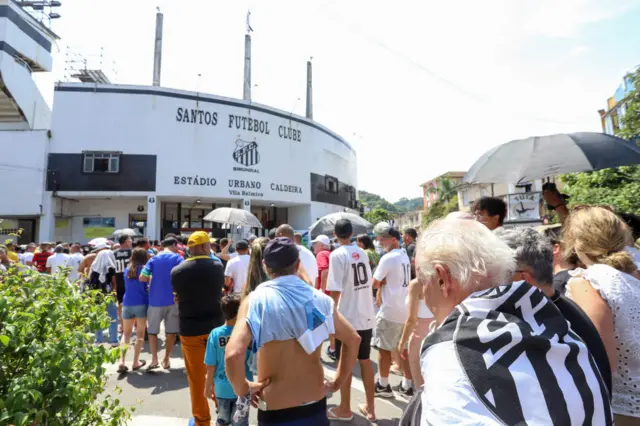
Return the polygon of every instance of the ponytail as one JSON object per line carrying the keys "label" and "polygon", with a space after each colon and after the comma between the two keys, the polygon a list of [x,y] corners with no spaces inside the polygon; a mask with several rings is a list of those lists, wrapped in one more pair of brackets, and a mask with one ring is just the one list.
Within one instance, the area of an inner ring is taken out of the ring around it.
{"label": "ponytail", "polygon": [[127,274],[127,278],[132,279],[137,279],[139,274],[138,270],[145,265],[148,259],[148,255],[147,251],[143,248],[135,248],[132,253],[130,260],[129,268]]}
{"label": "ponytail", "polygon": [[138,278],[137,269],[138,271],[138,266],[133,258],[132,258],[129,265],[128,270],[127,277],[130,279],[134,279]]}
{"label": "ponytail", "polygon": [[610,266],[622,272],[629,274],[633,274],[638,268],[631,254],[625,251],[617,251],[605,256],[603,256],[599,259],[599,263],[605,264]]}

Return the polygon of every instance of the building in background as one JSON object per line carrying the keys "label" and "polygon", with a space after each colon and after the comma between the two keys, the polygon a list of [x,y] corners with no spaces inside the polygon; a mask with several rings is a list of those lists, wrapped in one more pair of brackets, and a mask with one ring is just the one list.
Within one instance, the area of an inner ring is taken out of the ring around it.
{"label": "building in background", "polygon": [[[451,183],[454,191],[458,197],[458,210],[470,212],[474,203],[482,197],[496,197],[504,200],[507,205],[507,216],[504,223],[508,226],[534,226],[544,223],[545,217],[548,213],[542,197],[542,187],[545,182],[555,182],[554,178],[539,179],[528,182],[487,184],[462,182],[466,172],[455,171],[445,173],[422,184],[423,189],[425,212],[438,200],[441,193],[443,179],[448,179]],[[557,182],[558,189],[562,189],[561,183]]]}
{"label": "building in background", "polygon": [[509,192],[509,188],[508,184],[487,184],[465,183],[461,183],[457,188],[459,211],[469,211],[474,202],[483,197],[492,197],[501,194],[505,194]]}
{"label": "building in background", "polygon": [[450,171],[434,178],[420,185],[423,189],[424,209],[429,209],[438,199],[440,195],[439,189],[443,179],[448,179],[454,187],[456,187],[461,184],[463,178],[466,172],[454,171]]}
{"label": "building in background", "polygon": [[423,224],[423,210],[418,210],[416,211],[407,212],[394,218],[394,226],[402,232],[408,228],[414,228],[418,233],[421,232]]}
{"label": "building in background", "polygon": [[634,89],[634,85],[631,79],[632,75],[638,67],[626,73],[613,96],[607,99],[607,108],[598,111],[601,118],[602,129],[605,134],[615,135],[622,126],[621,119],[626,112],[626,104],[625,99]]}
{"label": "building in background", "polygon": [[26,10],[27,2],[19,4],[11,0],[0,1],[0,149],[2,156],[0,167],[0,236],[24,229],[18,243],[56,240],[86,242],[97,237],[108,237],[117,228],[136,228],[151,239],[159,239],[168,233],[187,235],[196,230],[205,230],[217,238],[235,230],[203,219],[210,211],[219,207],[234,207],[251,211],[261,222],[263,229],[244,229],[244,233],[262,234],[277,225],[289,223],[296,229],[305,229],[318,218],[337,211],[358,212],[357,189],[357,160],[355,151],[345,139],[313,120],[311,105],[311,64],[307,63],[307,113],[304,117],[254,102],[251,98],[251,37],[245,35],[245,67],[243,99],[233,99],[210,94],[165,88],[160,85],[161,24],[157,35],[152,86],[113,85],[103,71],[85,66],[66,67],[75,82],[56,83],[52,112],[32,79],[32,73],[52,71],[51,49],[58,37]]}

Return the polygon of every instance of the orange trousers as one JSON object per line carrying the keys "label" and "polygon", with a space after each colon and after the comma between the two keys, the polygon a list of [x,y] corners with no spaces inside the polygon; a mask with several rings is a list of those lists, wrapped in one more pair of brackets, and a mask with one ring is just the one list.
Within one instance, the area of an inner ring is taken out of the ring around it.
{"label": "orange trousers", "polygon": [[185,363],[190,392],[192,411],[196,426],[210,426],[211,422],[210,411],[208,401],[204,396],[206,377],[206,368],[204,360],[208,335],[194,336],[182,336],[181,334],[180,338],[182,349],[182,353]]}

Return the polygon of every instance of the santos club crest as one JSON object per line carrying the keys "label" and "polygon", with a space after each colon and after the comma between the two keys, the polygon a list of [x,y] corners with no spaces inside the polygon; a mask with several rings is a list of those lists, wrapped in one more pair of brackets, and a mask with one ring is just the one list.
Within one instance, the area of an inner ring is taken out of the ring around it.
{"label": "santos club crest", "polygon": [[240,139],[235,140],[236,147],[233,152],[233,159],[238,163],[243,165],[247,167],[253,166],[259,163],[260,158],[258,150],[258,145],[256,141],[250,142],[244,141]]}

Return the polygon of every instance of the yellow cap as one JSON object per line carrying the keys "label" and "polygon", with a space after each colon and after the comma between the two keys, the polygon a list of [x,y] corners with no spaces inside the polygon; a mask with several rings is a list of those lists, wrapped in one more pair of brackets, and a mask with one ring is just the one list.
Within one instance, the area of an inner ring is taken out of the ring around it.
{"label": "yellow cap", "polygon": [[189,239],[188,240],[187,246],[190,247],[198,245],[201,245],[209,242],[209,237],[207,233],[203,231],[197,231],[190,235]]}

